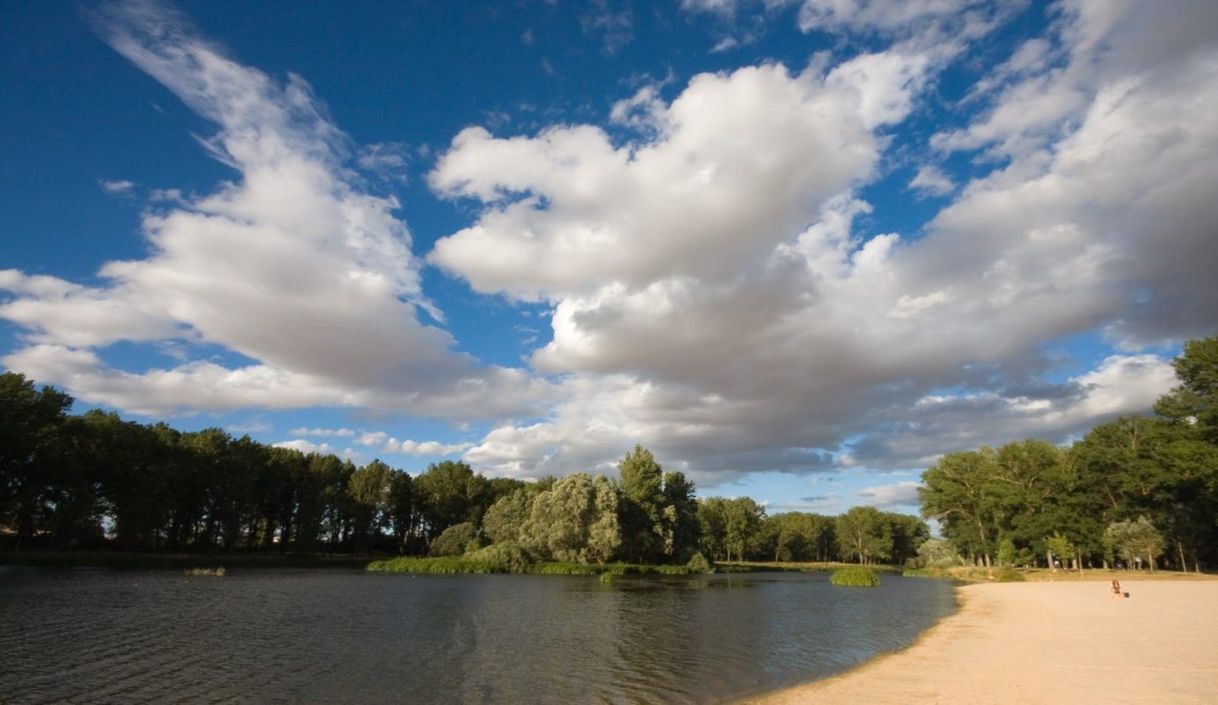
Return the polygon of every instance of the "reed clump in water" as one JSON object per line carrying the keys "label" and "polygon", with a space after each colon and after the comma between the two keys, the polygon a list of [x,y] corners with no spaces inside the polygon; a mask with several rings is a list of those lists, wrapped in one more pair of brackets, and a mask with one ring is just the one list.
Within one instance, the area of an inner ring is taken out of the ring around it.
{"label": "reed clump in water", "polygon": [[189,577],[199,577],[203,576],[212,577],[224,577],[226,573],[226,569],[223,567],[211,568],[191,568],[184,571],[184,574]]}
{"label": "reed clump in water", "polygon": [[830,580],[833,585],[841,586],[864,587],[875,587],[879,585],[879,580],[873,571],[866,568],[858,567],[849,567],[835,570],[831,576]]}

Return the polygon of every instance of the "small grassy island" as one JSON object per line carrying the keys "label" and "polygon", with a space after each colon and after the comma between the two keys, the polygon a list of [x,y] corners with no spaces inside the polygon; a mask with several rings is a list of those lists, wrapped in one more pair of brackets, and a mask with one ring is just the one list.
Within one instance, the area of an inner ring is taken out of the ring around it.
{"label": "small grassy island", "polygon": [[863,567],[849,567],[836,570],[831,574],[830,581],[834,586],[861,587],[875,587],[879,585],[880,581],[873,571]]}

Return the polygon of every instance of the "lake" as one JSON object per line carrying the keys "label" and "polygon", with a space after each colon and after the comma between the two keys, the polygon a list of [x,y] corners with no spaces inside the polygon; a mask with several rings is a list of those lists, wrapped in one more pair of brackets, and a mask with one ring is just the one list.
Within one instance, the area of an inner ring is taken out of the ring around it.
{"label": "lake", "polygon": [[696,577],[625,577],[603,585],[598,578],[547,576],[418,576],[325,570],[233,570],[225,577],[189,577],[169,571],[53,570],[0,566],[0,702],[11,704],[76,702],[355,703],[717,703],[818,678],[848,669],[882,651],[901,648],[956,606],[949,582],[882,575],[880,588],[834,588],[825,573],[761,573]]}

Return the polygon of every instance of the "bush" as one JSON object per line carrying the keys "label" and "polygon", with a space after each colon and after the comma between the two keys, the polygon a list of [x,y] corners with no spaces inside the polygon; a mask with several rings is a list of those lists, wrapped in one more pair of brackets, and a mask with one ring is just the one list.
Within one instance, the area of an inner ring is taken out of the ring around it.
{"label": "bush", "polygon": [[849,567],[836,570],[832,574],[830,580],[833,585],[841,586],[874,587],[879,585],[879,581],[874,572],[868,569],[860,567]]}
{"label": "bush", "polygon": [[462,557],[401,557],[393,559],[374,561],[368,564],[366,570],[374,572],[437,574],[490,573],[501,571],[492,570],[491,566],[466,560]]}
{"label": "bush", "polygon": [[460,556],[408,557],[374,561],[366,565],[367,571],[430,574],[449,574],[524,573],[538,575],[598,576],[607,574],[616,577],[635,574],[690,575],[693,571],[688,566],[654,565],[642,565],[619,563],[600,565],[554,561],[535,563],[530,562],[527,554],[516,542],[500,542]]}
{"label": "bush", "polygon": [[507,541],[476,549],[463,556],[464,560],[486,566],[492,570],[488,572],[514,573],[524,573],[529,570],[530,562],[522,548],[515,542]]}
{"label": "bush", "polygon": [[942,539],[929,539],[920,545],[918,552],[919,567],[943,568],[962,565],[964,561],[949,541]]}
{"label": "bush", "polygon": [[714,566],[705,557],[701,552],[696,552],[687,563],[686,566],[690,573],[697,574],[707,574],[715,572]]}
{"label": "bush", "polygon": [[1019,582],[1025,580],[1025,575],[1013,567],[1005,566],[995,570],[993,574],[995,582]]}
{"label": "bush", "polygon": [[429,551],[431,556],[439,557],[452,556],[459,556],[465,553],[471,541],[477,541],[477,531],[475,525],[471,522],[464,522],[445,529],[432,543]]}

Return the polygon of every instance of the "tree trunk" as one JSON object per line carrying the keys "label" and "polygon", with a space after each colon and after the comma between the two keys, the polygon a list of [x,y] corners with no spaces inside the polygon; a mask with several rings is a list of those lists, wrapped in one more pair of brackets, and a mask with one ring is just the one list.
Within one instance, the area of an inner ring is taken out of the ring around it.
{"label": "tree trunk", "polygon": [[1046,550],[1047,565],[1051,572],[1056,572],[1052,551]]}
{"label": "tree trunk", "polygon": [[1081,552],[1076,553],[1076,564],[1078,572],[1082,575],[1083,573],[1083,563],[1082,559]]}
{"label": "tree trunk", "polygon": [[1187,572],[1187,566],[1183,546],[1181,541],[1178,541],[1178,549],[1180,561],[1180,568],[1181,572]]}
{"label": "tree trunk", "polygon": [[1154,573],[1155,569],[1154,560],[1152,554],[1148,552],[1147,556],[1150,572]]}

